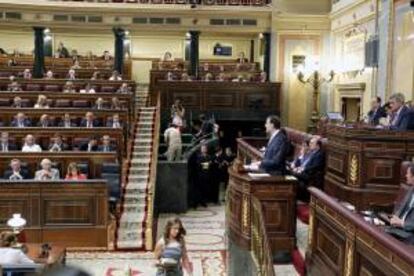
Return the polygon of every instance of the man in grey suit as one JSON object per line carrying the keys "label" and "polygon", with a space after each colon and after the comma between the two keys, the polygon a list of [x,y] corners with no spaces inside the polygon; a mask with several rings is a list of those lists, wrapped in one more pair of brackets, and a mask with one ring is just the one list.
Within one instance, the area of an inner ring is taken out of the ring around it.
{"label": "man in grey suit", "polygon": [[407,183],[410,186],[405,195],[400,203],[396,205],[392,216],[390,220],[390,224],[399,230],[403,231],[392,231],[391,233],[408,242],[412,244],[414,243],[414,165],[413,163],[408,166],[406,175]]}
{"label": "man in grey suit", "polygon": [[41,161],[41,165],[42,169],[35,172],[35,180],[59,180],[60,178],[60,174],[58,170],[53,168],[52,167],[52,162],[48,159],[44,159]]}

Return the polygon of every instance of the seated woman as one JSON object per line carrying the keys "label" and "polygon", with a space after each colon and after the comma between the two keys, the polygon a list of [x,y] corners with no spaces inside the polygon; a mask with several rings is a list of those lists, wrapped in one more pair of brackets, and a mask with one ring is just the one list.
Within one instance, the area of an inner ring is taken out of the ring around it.
{"label": "seated woman", "polygon": [[207,73],[204,78],[204,81],[209,82],[209,81],[213,81],[214,79],[214,78],[212,74],[213,73]]}
{"label": "seated woman", "polygon": [[79,171],[77,164],[75,162],[71,162],[68,166],[66,175],[65,180],[86,180],[87,178],[87,176]]}
{"label": "seated woman", "polygon": [[183,73],[181,76],[181,81],[192,81],[191,77],[186,73]]}
{"label": "seated woman", "polygon": [[35,262],[24,254],[21,249],[13,248],[11,247],[17,243],[17,238],[14,233],[9,231],[4,232],[0,233],[0,265],[13,265],[32,264]]}
{"label": "seated woman", "polygon": [[63,91],[63,93],[76,93],[76,90],[72,81],[67,81],[65,84]]}
{"label": "seated woman", "polygon": [[34,108],[40,109],[45,108],[49,108],[49,106],[47,102],[47,97],[44,95],[39,95],[38,98],[37,102],[34,106]]}

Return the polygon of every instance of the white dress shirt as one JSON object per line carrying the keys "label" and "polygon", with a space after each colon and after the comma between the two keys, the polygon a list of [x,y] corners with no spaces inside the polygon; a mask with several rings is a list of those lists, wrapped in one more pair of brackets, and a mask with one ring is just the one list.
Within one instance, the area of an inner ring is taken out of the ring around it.
{"label": "white dress shirt", "polygon": [[37,144],[30,145],[24,144],[24,146],[22,148],[22,152],[42,152],[42,151],[41,147]]}
{"label": "white dress shirt", "polygon": [[5,265],[26,264],[32,264],[35,262],[34,261],[27,257],[20,249],[10,248],[0,248],[0,265]]}

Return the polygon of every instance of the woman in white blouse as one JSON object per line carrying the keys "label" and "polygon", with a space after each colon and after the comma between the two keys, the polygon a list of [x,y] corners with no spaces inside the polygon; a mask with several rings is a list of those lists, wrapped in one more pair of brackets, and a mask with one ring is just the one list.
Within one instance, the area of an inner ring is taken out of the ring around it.
{"label": "woman in white blouse", "polygon": [[0,265],[5,265],[28,264],[33,264],[34,262],[19,249],[13,248],[12,247],[17,241],[17,239],[14,233],[10,232],[6,231],[8,232],[4,232],[0,233]]}

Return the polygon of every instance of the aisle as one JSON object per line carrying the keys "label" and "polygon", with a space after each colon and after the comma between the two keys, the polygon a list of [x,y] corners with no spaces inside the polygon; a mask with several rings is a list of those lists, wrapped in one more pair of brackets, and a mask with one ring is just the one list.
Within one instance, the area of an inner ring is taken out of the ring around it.
{"label": "aisle", "polygon": [[[226,241],[225,239],[224,206],[211,206],[213,207],[199,208],[197,211],[193,210],[185,214],[179,215],[182,220],[187,231],[187,242],[190,258],[194,266],[194,276],[225,276],[225,262],[226,258],[225,253]],[[69,252],[67,255],[67,264],[77,266],[94,275],[99,276],[106,276],[127,275],[126,272],[130,269],[131,275],[148,276],[155,276],[154,260],[152,252],[123,253],[119,252]],[[163,214],[159,220],[158,231],[160,235],[167,219],[173,215]]]}

